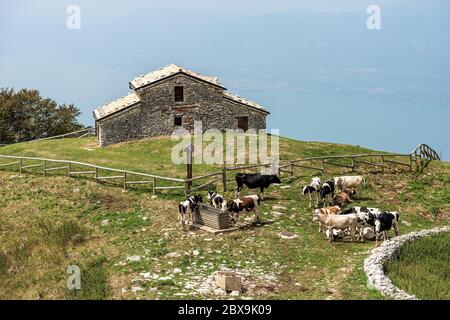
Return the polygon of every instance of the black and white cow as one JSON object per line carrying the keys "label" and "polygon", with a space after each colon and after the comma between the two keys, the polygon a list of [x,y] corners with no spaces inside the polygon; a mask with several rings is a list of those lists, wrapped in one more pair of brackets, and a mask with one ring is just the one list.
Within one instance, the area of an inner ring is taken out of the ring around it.
{"label": "black and white cow", "polygon": [[207,195],[211,205],[215,208],[221,209],[223,205],[224,200],[222,196],[219,194],[213,191],[208,191],[208,195]]}
{"label": "black and white cow", "polygon": [[324,206],[327,206],[331,203],[329,202],[333,202],[335,187],[335,183],[333,179],[328,179],[330,180],[325,181],[325,183],[321,186],[319,194],[320,194],[320,197],[323,202]]}
{"label": "black and white cow", "polygon": [[395,236],[398,236],[399,232],[398,230],[399,214],[398,212],[383,212],[376,218],[375,223],[375,233],[376,243],[378,246],[378,239],[381,235],[383,241],[387,240],[389,237],[389,232],[393,226],[395,232]]}
{"label": "black and white cow", "polygon": [[364,241],[364,228],[368,227],[372,228],[375,233],[375,222],[377,218],[381,213],[380,209],[376,208],[360,207],[353,207],[349,209],[343,210],[341,214],[356,214],[357,218],[357,226],[359,233],[360,240]]}
{"label": "black and white cow", "polygon": [[261,192],[261,200],[264,200],[264,189],[266,189],[272,184],[280,184],[281,182],[280,178],[276,175],[249,174],[243,173],[237,173],[235,177],[236,181],[237,187],[235,194],[235,198],[238,198],[242,189],[243,189],[244,185],[250,189],[254,189],[259,188]]}
{"label": "black and white cow", "polygon": [[184,201],[179,203],[178,208],[179,215],[179,219],[181,222],[184,231],[185,227],[185,219],[186,213],[188,216],[188,221],[193,221],[193,213],[198,203],[202,203],[203,202],[202,197],[198,195],[193,195],[195,196],[191,196],[186,200]]}
{"label": "black and white cow", "polygon": [[319,193],[321,189],[321,185],[322,186],[320,178],[316,177],[314,177],[309,185],[304,186],[302,190],[302,195],[304,195],[308,194],[310,202],[309,203],[309,208],[311,208],[312,204],[312,194],[316,194],[316,206],[318,206],[319,202]]}

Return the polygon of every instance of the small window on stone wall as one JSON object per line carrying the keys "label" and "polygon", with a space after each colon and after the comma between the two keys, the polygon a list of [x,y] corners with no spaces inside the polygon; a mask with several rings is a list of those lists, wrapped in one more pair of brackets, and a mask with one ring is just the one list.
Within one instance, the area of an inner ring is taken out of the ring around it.
{"label": "small window on stone wall", "polygon": [[175,86],[175,102],[183,102],[184,100],[184,88],[181,86]]}
{"label": "small window on stone wall", "polygon": [[174,126],[182,126],[182,116],[175,116],[174,119]]}

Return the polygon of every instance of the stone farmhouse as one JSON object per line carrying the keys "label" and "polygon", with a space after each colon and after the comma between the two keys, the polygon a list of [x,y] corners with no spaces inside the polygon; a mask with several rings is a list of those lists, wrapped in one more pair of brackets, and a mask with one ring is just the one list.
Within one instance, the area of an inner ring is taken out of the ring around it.
{"label": "stone farmhouse", "polygon": [[202,121],[203,130],[214,128],[221,130],[230,129],[266,129],[266,118],[269,113],[266,109],[254,102],[230,93],[221,85],[216,77],[208,77],[172,64],[136,78],[129,83],[132,92],[126,96],[97,108],[94,113],[96,131],[99,145],[105,146],[120,142],[154,136],[171,135],[177,127],[182,127],[192,132],[194,128],[194,121]]}

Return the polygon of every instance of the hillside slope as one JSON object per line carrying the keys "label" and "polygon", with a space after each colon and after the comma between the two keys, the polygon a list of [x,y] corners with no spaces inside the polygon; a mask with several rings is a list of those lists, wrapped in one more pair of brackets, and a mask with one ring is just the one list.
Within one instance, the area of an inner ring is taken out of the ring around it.
{"label": "hillside slope", "polygon": [[[6,146],[0,149],[0,154],[41,157],[55,159],[71,160],[117,168],[125,169],[174,177],[184,178],[185,172],[185,165],[173,165],[171,159],[171,151],[173,146],[178,143],[166,137],[151,138],[137,141],[117,144],[102,148],[98,147],[95,138],[79,138],[56,140],[39,141],[31,143],[20,143]],[[280,160],[287,160],[320,155],[330,155],[364,153],[376,153],[376,151],[349,145],[314,142],[306,142],[285,138],[280,138]],[[206,173],[214,170],[214,166],[203,164],[195,166],[195,175]]]}
{"label": "hillside slope", "polygon": [[[312,220],[307,198],[299,196],[301,187],[311,179],[300,171],[295,177],[282,180],[284,185],[271,187],[261,208],[261,219],[273,223],[220,236],[213,236],[199,231],[183,232],[177,222],[176,206],[181,197],[175,193],[153,198],[145,191],[124,191],[116,187],[100,185],[90,180],[0,171],[0,298],[47,298],[130,299],[215,298],[220,297],[206,286],[213,272],[224,266],[241,270],[247,274],[246,278],[251,285],[241,298],[282,299],[372,299],[381,298],[379,294],[368,289],[362,269],[362,261],[374,243],[328,242]],[[401,211],[400,233],[448,224],[450,212],[450,163],[432,162],[425,172],[420,174],[406,172],[367,175],[367,187],[356,204]],[[172,169],[165,151],[170,150],[171,141],[161,138],[122,144],[97,150],[93,139],[72,139],[13,145],[0,149],[0,153],[18,154],[79,160],[121,168],[182,175],[184,168]],[[290,158],[371,151],[357,147],[329,144],[300,142],[281,139],[282,157]],[[79,265],[82,269],[82,291],[74,293],[65,289],[68,265]],[[281,239],[278,234],[284,231],[295,232],[299,238],[288,240]],[[224,197],[231,198],[233,192],[227,192]]]}

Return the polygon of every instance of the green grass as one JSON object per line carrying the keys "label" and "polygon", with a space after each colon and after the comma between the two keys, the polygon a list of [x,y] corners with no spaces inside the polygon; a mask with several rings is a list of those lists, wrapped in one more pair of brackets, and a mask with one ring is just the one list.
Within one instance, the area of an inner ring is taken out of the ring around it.
{"label": "green grass", "polygon": [[[283,175],[283,185],[290,187],[271,186],[261,208],[261,219],[274,221],[270,225],[217,236],[193,230],[184,233],[177,221],[177,204],[184,195],[176,192],[163,192],[153,199],[149,190],[137,188],[124,191],[119,187],[96,183],[92,180],[71,178],[54,174],[46,178],[36,168],[21,174],[3,169],[0,173],[0,298],[59,299],[137,299],[216,298],[212,293],[198,293],[188,287],[189,282],[198,277],[206,278],[222,266],[249,271],[252,277],[270,275],[275,277],[276,287],[272,289],[263,283],[257,283],[258,292],[248,293],[247,297],[265,299],[382,299],[378,293],[367,288],[367,280],[362,270],[362,262],[368,251],[376,245],[371,242],[362,243],[338,242],[330,244],[312,221],[307,197],[300,197],[300,189],[318,172],[297,170],[294,178]],[[367,187],[355,205],[373,206],[400,212],[400,233],[449,224],[450,163],[432,162],[423,173],[397,172],[392,168],[384,173],[366,175]],[[17,144],[0,149],[0,153],[75,160],[112,167],[184,178],[184,166],[172,166],[170,160],[170,148],[175,143],[166,138],[157,138],[97,148],[93,138],[81,138]],[[281,159],[292,159],[312,156],[377,152],[354,146],[300,141],[281,138]],[[67,267],[74,264],[82,268],[82,292],[66,291]],[[283,240],[278,237],[280,231],[293,231],[300,237],[292,240]],[[194,165],[194,175],[216,170],[214,166]],[[331,167],[324,179],[349,171]],[[224,193],[226,200],[233,197],[233,183],[229,183],[229,192]],[[144,279],[140,273],[147,273],[156,277]],[[287,209],[274,209],[275,204]],[[135,292],[130,289],[137,287],[143,289]],[[135,261],[129,260],[134,256],[140,257]],[[180,269],[182,273],[174,273],[174,269]]]}
{"label": "green grass", "polygon": [[[105,148],[98,147],[95,138],[90,138],[78,138],[58,140],[39,141],[32,143],[21,143],[9,145],[0,149],[0,154],[9,155],[16,155],[57,159],[71,160],[114,168],[125,169],[173,177],[185,178],[185,165],[173,165],[171,159],[171,150],[178,142],[166,137],[160,137],[112,145]],[[320,155],[330,155],[364,153],[376,153],[376,151],[350,145],[313,142],[304,142],[286,138],[280,138],[280,160],[289,160]],[[202,164],[195,166],[194,175],[201,175],[216,170],[219,166]],[[270,138],[268,150],[270,150]]]}
{"label": "green grass", "polygon": [[396,286],[403,289],[407,292],[416,295],[419,299],[436,300],[450,300],[450,234],[446,233],[424,238],[423,238],[405,245],[400,249],[397,257],[389,262],[386,267],[386,271],[393,282]]}

